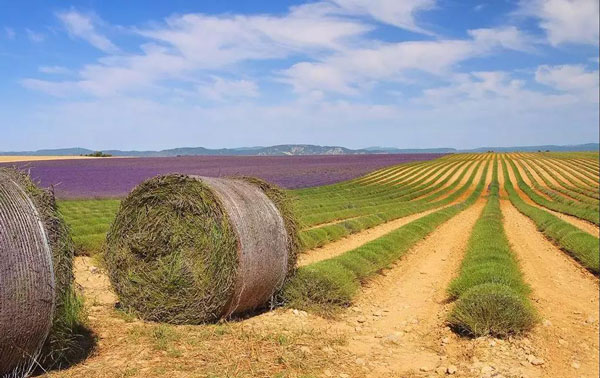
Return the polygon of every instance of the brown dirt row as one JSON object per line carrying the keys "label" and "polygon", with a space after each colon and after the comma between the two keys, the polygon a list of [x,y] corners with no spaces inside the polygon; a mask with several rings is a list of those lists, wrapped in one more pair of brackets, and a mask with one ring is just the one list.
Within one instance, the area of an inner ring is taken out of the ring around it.
{"label": "brown dirt row", "polygon": [[[580,173],[576,171],[576,168],[562,160],[557,159],[553,159],[552,162],[556,164],[564,170],[567,175],[568,175],[580,183],[594,187],[598,188],[599,184],[597,180],[591,180]],[[577,177],[581,176],[582,178]]]}
{"label": "brown dirt row", "polygon": [[[431,195],[440,191],[444,189],[449,186],[456,181],[456,180],[465,169],[465,167],[463,167],[458,171],[443,185],[435,191],[433,192],[422,195],[414,199],[416,201]],[[431,185],[435,185],[442,181],[451,174],[452,169],[451,171],[445,174],[438,180]],[[473,166],[469,167],[467,172],[465,176],[468,180],[468,177],[473,170],[476,163],[473,163]],[[466,181],[463,177],[462,182]],[[460,182],[459,185],[460,188]]]}
{"label": "brown dirt row", "polygon": [[599,306],[598,295],[598,280],[541,235],[532,221],[517,211],[508,200],[504,199],[501,204],[506,232],[513,250],[518,257],[525,280],[532,288],[531,298],[542,319],[541,323],[532,333],[530,337],[535,355],[545,361],[541,375],[547,377],[589,377],[598,376],[599,359],[598,354],[598,310]]}
{"label": "brown dirt row", "polygon": [[394,180],[401,179],[403,182],[406,181],[410,182],[416,177],[422,176],[431,170],[445,163],[442,161],[436,160],[432,160],[423,162],[415,166],[408,167],[408,169],[404,169],[386,177],[382,177],[371,183],[383,183]]}
{"label": "brown dirt row", "polygon": [[350,339],[347,349],[356,356],[359,366],[363,360],[367,369],[362,369],[363,375],[374,377],[397,376],[401,377],[433,373],[436,368],[458,363],[447,359],[441,340],[448,335],[444,331],[444,311],[447,287],[460,265],[469,234],[485,203],[483,199],[442,225],[426,238],[415,246],[392,268],[370,282],[359,296],[356,303],[343,318],[350,326],[354,326],[354,335]]}
{"label": "brown dirt row", "polygon": [[[578,200],[565,194],[548,187],[540,175],[537,174],[531,167],[532,167],[532,163],[528,161],[522,160],[520,160],[520,163],[525,166],[528,167],[530,172],[539,184],[551,190],[558,195],[560,195],[565,198],[569,200],[573,200],[576,201]],[[549,178],[548,175],[543,176]],[[551,180],[552,183],[555,180]],[[556,186],[560,187],[560,184]],[[542,192],[537,192],[540,193]]]}
{"label": "brown dirt row", "polygon": [[524,160],[522,159],[511,156],[510,158],[514,161],[521,176],[527,185],[531,187],[536,193],[547,200],[552,201],[551,197],[544,193],[536,189],[532,182],[524,171],[523,166],[527,167],[529,172],[530,172],[536,181],[536,182],[541,183],[541,185],[545,186],[545,183],[538,177],[537,173],[530,168],[526,165]]}
{"label": "brown dirt row", "polygon": [[369,174],[361,178],[357,179],[356,183],[376,182],[383,179],[383,176],[393,174],[402,174],[402,172],[407,172],[415,167],[410,165],[409,167],[400,165],[401,166],[394,166],[382,169],[378,171]]}
{"label": "brown dirt row", "polygon": [[[459,164],[449,164],[450,168],[450,169],[446,172],[440,177],[436,179],[434,178],[440,173],[438,170],[437,174],[434,174],[434,177],[428,179],[425,183],[427,183],[430,185],[435,185],[440,182],[444,180],[446,177],[450,176],[452,172]],[[442,168],[442,170],[446,168],[447,166]]]}
{"label": "brown dirt row", "polygon": [[[306,228],[303,229],[305,230],[309,230],[327,226],[340,223],[357,218],[361,217],[359,216],[353,216],[353,217],[335,220],[334,221],[317,224]],[[427,194],[425,195],[418,198],[421,198],[431,194]]]}
{"label": "brown dirt row", "polygon": [[[565,222],[569,223],[583,231],[587,232],[593,235],[598,235],[600,229],[595,225],[584,220],[565,214],[561,213],[551,210],[539,205],[532,200],[523,192],[520,189],[516,183],[516,179],[511,167],[509,165],[508,170],[510,179],[518,195],[527,203],[531,205],[544,210],[554,215]],[[505,193],[503,188],[504,184],[504,177],[502,169],[499,169],[499,182],[502,193]]]}
{"label": "brown dirt row", "polygon": [[552,185],[559,187],[563,187],[562,185],[546,172],[545,171],[540,165],[540,164],[539,160],[530,160],[527,162],[531,165],[535,165],[548,180]]}
{"label": "brown dirt row", "polygon": [[[481,167],[470,188],[452,203],[445,206],[397,219],[385,223],[348,236],[348,237],[339,240],[305,252],[299,256],[298,265],[302,266],[337,256],[378,238],[412,221],[438,210],[464,201],[473,191],[483,171],[483,167]],[[491,182],[491,168],[486,179],[488,183]],[[452,193],[448,193],[437,200],[445,198]],[[467,179],[462,180],[466,183]]]}
{"label": "brown dirt row", "polygon": [[410,215],[402,218],[396,219],[348,236],[348,237],[329,243],[323,246],[305,252],[299,255],[298,260],[298,266],[302,266],[334,257],[356,248],[364,244],[374,240],[392,231],[426,215],[441,209],[442,207]]}
{"label": "brown dirt row", "polygon": [[[548,161],[543,160],[539,162],[544,165],[550,169],[564,181],[570,185],[575,185],[569,181],[572,180],[580,184],[583,184],[589,186],[589,184],[585,183],[580,179],[574,175],[567,169],[562,165],[553,160]],[[594,189],[591,186],[590,189]]]}
{"label": "brown dirt row", "polygon": [[[399,186],[419,180],[423,177],[429,174],[433,171],[437,171],[439,175],[439,171],[444,169],[449,166],[455,166],[458,162],[446,162],[442,164],[424,169],[416,169],[415,171],[408,174],[402,178],[402,182],[397,183],[393,185]],[[434,176],[428,178],[424,183],[431,182],[433,178],[434,178],[436,174],[432,175]]]}

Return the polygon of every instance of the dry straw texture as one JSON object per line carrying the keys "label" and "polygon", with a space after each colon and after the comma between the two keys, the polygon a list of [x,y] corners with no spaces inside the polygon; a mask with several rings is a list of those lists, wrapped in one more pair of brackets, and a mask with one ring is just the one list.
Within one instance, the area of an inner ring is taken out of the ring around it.
{"label": "dry straw texture", "polygon": [[154,178],[139,185],[123,202],[108,235],[105,258],[112,283],[119,295],[123,307],[145,319],[180,324],[195,324],[213,321],[234,314],[256,309],[275,297],[295,265],[297,242],[296,229],[284,192],[261,181],[243,178],[229,179],[197,177],[181,175],[168,175]]}
{"label": "dry straw texture", "polygon": [[77,333],[81,328],[82,304],[74,292],[72,268],[73,246],[68,229],[57,210],[54,198],[50,192],[37,188],[25,173],[9,169],[0,169],[0,374],[26,375],[34,364],[47,368],[58,366],[66,362],[77,352]]}

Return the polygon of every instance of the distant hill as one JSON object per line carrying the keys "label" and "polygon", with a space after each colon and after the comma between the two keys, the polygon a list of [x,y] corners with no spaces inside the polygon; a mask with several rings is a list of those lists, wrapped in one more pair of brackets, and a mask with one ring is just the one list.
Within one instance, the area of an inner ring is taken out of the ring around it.
{"label": "distant hill", "polygon": [[437,148],[415,149],[401,149],[393,147],[381,147],[378,146],[374,147],[368,147],[363,150],[379,153],[383,152],[388,153],[399,154],[420,153],[456,153],[458,149],[452,148]]}
{"label": "distant hill", "polygon": [[474,149],[468,150],[462,150],[459,152],[484,152],[488,151],[503,152],[511,152],[520,151],[527,152],[546,151],[546,150],[555,152],[562,151],[596,151],[600,150],[600,143],[586,143],[588,144],[572,145],[566,145],[562,146],[556,145],[525,146],[515,147],[482,147]]}
{"label": "distant hill", "polygon": [[[528,151],[598,151],[600,146],[597,142],[578,145],[566,146],[550,145],[515,147],[484,147],[466,150],[459,150],[452,148],[401,149],[392,147],[370,147],[362,149],[351,149],[339,146],[325,146],[302,144],[289,144],[264,147],[260,146],[256,147],[227,148],[219,149],[209,149],[201,147],[188,147],[169,149],[158,151],[139,151],[103,150],[102,152],[115,156],[150,157],[184,156],[199,155],[231,155],[254,156],[319,155],[345,155],[368,154],[398,154],[476,152],[494,151],[499,152]],[[84,155],[93,153],[93,150],[82,148],[68,148],[64,149],[47,149],[34,151],[0,152],[0,155],[49,156]]]}

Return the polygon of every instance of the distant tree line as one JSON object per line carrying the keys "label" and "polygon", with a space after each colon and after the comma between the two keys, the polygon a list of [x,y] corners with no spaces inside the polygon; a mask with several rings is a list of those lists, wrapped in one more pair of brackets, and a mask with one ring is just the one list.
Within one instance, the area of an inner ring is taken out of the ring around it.
{"label": "distant tree line", "polygon": [[88,154],[81,155],[81,156],[92,157],[110,157],[113,155],[104,153],[101,151],[95,151],[95,152]]}

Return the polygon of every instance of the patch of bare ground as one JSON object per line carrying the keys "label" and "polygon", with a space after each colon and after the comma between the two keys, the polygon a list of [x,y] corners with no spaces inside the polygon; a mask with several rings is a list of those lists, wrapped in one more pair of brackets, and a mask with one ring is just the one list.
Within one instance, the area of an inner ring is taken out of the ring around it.
{"label": "patch of bare ground", "polygon": [[249,377],[298,376],[317,375],[324,370],[331,369],[338,374],[352,374],[351,354],[342,347],[347,342],[343,325],[336,327],[331,321],[301,311],[280,309],[251,317],[212,325],[176,326],[142,321],[127,313],[116,309],[117,298],[112,290],[105,272],[93,265],[93,261],[86,257],[76,257],[74,269],[76,280],[84,295],[89,316],[89,325],[98,337],[96,349],[88,359],[66,370],[48,372],[48,377],[85,377],[96,378],[129,377]]}
{"label": "patch of bare ground", "polygon": [[446,370],[448,366],[459,364],[459,361],[449,360],[442,341],[446,335],[444,333],[446,289],[460,265],[470,232],[485,203],[485,199],[480,199],[477,203],[442,225],[426,238],[415,246],[394,266],[375,279],[367,283],[366,288],[359,296],[354,307],[344,316],[344,320],[354,328],[354,335],[350,339],[347,349],[357,357],[355,363],[365,376],[405,376],[430,374],[440,367]]}
{"label": "patch of bare ground", "polygon": [[[539,205],[529,198],[526,193],[522,192],[516,183],[517,182],[513,171],[509,165],[508,170],[510,179],[518,195],[527,203],[531,205],[544,210],[554,215],[564,221],[573,225],[581,230],[597,236],[600,231],[599,227],[587,221],[565,214],[554,211]],[[506,197],[506,193],[504,190],[504,179],[503,170],[499,168],[499,182],[502,194]]]}
{"label": "patch of bare ground", "polygon": [[0,156],[0,163],[23,162],[33,161],[56,160],[62,160],[83,159],[94,159],[97,157],[77,156]]}
{"label": "patch of bare ground", "polygon": [[[534,329],[529,338],[529,354],[539,359],[538,375],[546,377],[597,377],[599,364],[598,323],[599,317],[598,280],[547,240],[537,231],[534,223],[516,210],[508,200],[504,199],[501,204],[506,232],[514,252],[518,256],[525,280],[532,288],[531,298],[542,319],[540,325]],[[527,355],[521,355],[523,363],[527,363]]]}

